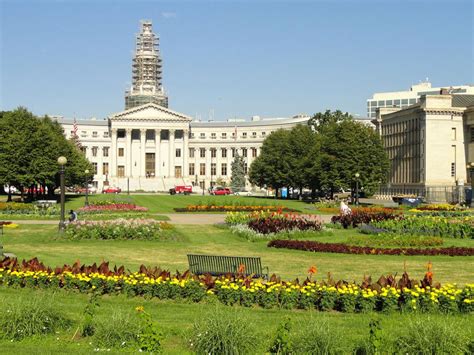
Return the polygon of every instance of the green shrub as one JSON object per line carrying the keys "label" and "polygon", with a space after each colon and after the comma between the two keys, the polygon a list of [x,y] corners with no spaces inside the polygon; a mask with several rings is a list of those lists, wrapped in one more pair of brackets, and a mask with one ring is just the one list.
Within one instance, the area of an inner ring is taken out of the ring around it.
{"label": "green shrub", "polygon": [[334,328],[330,328],[327,322],[314,322],[307,326],[302,325],[302,330],[294,339],[293,343],[295,344],[294,349],[295,354],[312,354],[316,355],[323,354],[338,354],[346,352],[341,343],[341,339],[343,339],[341,332]]}
{"label": "green shrub", "polygon": [[254,353],[256,348],[258,339],[251,322],[241,313],[234,310],[230,311],[217,308],[214,312],[194,324],[194,330],[190,343],[192,350],[198,354],[241,354]]}
{"label": "green shrub", "polygon": [[443,245],[443,240],[441,237],[425,236],[419,236],[389,233],[382,233],[377,235],[353,236],[348,238],[347,244],[351,245],[367,247],[430,247]]}
{"label": "green shrub", "polygon": [[412,319],[405,326],[405,332],[397,340],[397,346],[400,353],[407,354],[459,354],[468,353],[469,339],[466,335],[464,330],[457,323],[446,318],[435,319],[430,317],[417,317]]}
{"label": "green shrub", "polygon": [[279,324],[273,341],[270,347],[269,352],[273,354],[289,355],[293,353],[293,344],[292,340],[290,336],[291,330],[291,319],[287,318]]}
{"label": "green shrub", "polygon": [[18,299],[13,302],[7,303],[2,306],[2,316],[0,319],[0,335],[4,338],[12,340],[20,340],[27,337],[38,335],[51,334],[69,327],[72,323],[63,313],[55,308],[51,304],[51,299],[46,299],[46,297],[36,297],[32,298]]}
{"label": "green shrub", "polygon": [[110,317],[102,318],[96,322],[94,336],[94,344],[100,348],[124,348],[134,346],[138,348],[139,335],[141,332],[140,324],[137,317],[133,317],[128,313],[122,313],[114,312]]}

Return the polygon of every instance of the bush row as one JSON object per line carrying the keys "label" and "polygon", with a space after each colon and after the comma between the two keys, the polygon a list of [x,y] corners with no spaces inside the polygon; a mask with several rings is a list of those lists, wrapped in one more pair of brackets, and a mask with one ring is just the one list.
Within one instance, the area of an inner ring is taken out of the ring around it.
{"label": "bush row", "polygon": [[332,217],[331,222],[341,224],[345,228],[352,226],[354,228],[362,224],[367,224],[374,221],[397,220],[403,218],[403,214],[399,211],[394,210],[389,208],[353,208],[350,213],[341,214]]}
{"label": "bush row", "polygon": [[474,248],[466,247],[427,248],[377,248],[357,246],[353,246],[341,243],[324,243],[313,241],[289,240],[273,240],[268,243],[268,247],[292,249],[316,252],[334,253],[353,254],[382,255],[427,255],[432,256],[436,255],[459,256],[474,256]]}
{"label": "bush row", "polygon": [[357,312],[378,311],[382,312],[419,310],[429,312],[433,311],[452,312],[474,312],[474,285],[466,285],[463,289],[452,285],[441,286],[432,284],[432,272],[428,272],[420,283],[410,280],[406,272],[398,282],[393,276],[382,277],[374,284],[367,277],[361,285],[351,284],[342,281],[336,282],[330,279],[319,283],[310,279],[303,282],[284,282],[274,276],[269,280],[254,279],[230,275],[215,278],[208,275],[198,277],[189,273],[171,275],[169,272],[158,269],[149,270],[142,266],[139,273],[125,273],[123,267],[110,270],[106,262],[98,266],[64,266],[53,271],[40,263],[36,259],[20,264],[14,259],[5,259],[0,270],[0,284],[5,286],[76,290],[83,292],[93,291],[102,294],[123,294],[134,296],[156,297],[160,299],[183,299],[198,302],[205,298],[214,297],[224,304],[229,305],[237,304],[248,307],[257,305],[266,308],[280,307],[289,309],[294,308],[306,309],[315,308],[322,311],[335,310],[343,312]]}

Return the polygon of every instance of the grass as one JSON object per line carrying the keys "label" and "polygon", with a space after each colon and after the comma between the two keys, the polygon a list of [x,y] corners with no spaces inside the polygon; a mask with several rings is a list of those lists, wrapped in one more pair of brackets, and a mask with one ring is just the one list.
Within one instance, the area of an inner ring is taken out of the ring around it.
{"label": "grass", "polygon": [[[295,332],[303,325],[316,324],[325,324],[345,335],[339,341],[348,346],[352,346],[368,336],[370,320],[375,318],[380,320],[382,331],[391,338],[402,332],[415,316],[422,321],[430,319],[441,322],[447,319],[455,323],[468,335],[474,331],[473,315],[438,315],[380,314],[348,314],[276,309],[267,310],[258,308],[238,308],[219,306],[209,303],[194,304],[177,301],[161,301],[156,299],[130,298],[119,296],[102,296],[94,320],[101,323],[111,319],[118,313],[134,317],[134,308],[142,305],[157,323],[164,335],[163,352],[167,354],[190,354],[189,341],[195,323],[208,318],[218,310],[232,314],[237,311],[256,327],[258,342],[254,343],[253,354],[264,354],[275,335],[278,324],[286,318],[290,318]],[[72,327],[52,335],[15,342],[8,340],[0,340],[0,346],[3,354],[30,353],[34,354],[55,353],[67,353],[82,354],[91,353],[96,349],[107,350],[96,343],[95,338],[86,338],[74,337],[74,333],[83,318],[83,312],[88,300],[87,295],[63,291],[54,293],[44,290],[16,289],[0,287],[0,299],[25,299],[39,296],[51,299],[51,306],[65,314],[74,322]]]}
{"label": "grass", "polygon": [[[325,253],[314,253],[302,251],[270,248],[266,247],[267,241],[249,242],[233,234],[223,226],[203,225],[176,225],[176,231],[180,236],[175,240],[160,241],[118,240],[114,241],[88,240],[72,241],[61,238],[58,234],[56,225],[21,225],[16,229],[5,229],[3,239],[4,251],[13,253],[22,259],[37,257],[46,264],[52,266],[70,264],[79,259],[83,263],[99,263],[104,260],[112,264],[123,265],[132,270],[137,270],[141,264],[164,267],[173,271],[177,270],[182,271],[188,269],[187,253],[198,253],[216,255],[261,256],[263,265],[269,267],[270,273],[274,273],[285,279],[306,278],[309,266],[316,265],[319,271],[318,278],[325,278],[329,272],[337,279],[360,281],[364,275],[370,275],[377,280],[382,274],[392,273],[401,275],[405,266],[410,276],[419,279],[423,278],[428,261],[432,261],[435,281],[443,283],[453,283],[464,284],[473,282],[472,271],[474,267],[474,257],[361,255],[352,255]],[[324,232],[317,240],[338,242],[347,240],[357,232],[353,230],[334,230],[333,235]],[[473,240],[448,240],[444,242],[459,245],[473,245]]]}

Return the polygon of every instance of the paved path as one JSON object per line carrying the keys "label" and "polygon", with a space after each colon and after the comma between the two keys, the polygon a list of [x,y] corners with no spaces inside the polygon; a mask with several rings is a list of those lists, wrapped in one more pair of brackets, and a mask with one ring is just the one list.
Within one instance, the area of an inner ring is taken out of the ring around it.
{"label": "paved path", "polygon": [[[223,223],[225,218],[225,214],[209,214],[175,213],[173,214],[158,214],[160,215],[169,217],[169,223],[174,224],[185,224],[206,225],[219,223]],[[58,220],[12,220],[12,222],[19,224],[44,224],[53,225],[58,224]],[[318,215],[323,221],[325,223],[330,222],[331,215]]]}

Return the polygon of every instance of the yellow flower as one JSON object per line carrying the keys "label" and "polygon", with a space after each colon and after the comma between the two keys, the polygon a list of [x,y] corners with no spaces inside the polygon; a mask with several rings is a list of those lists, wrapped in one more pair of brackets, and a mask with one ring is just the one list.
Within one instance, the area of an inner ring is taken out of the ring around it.
{"label": "yellow flower", "polygon": [[142,306],[138,306],[134,309],[138,312],[144,312],[144,307]]}

